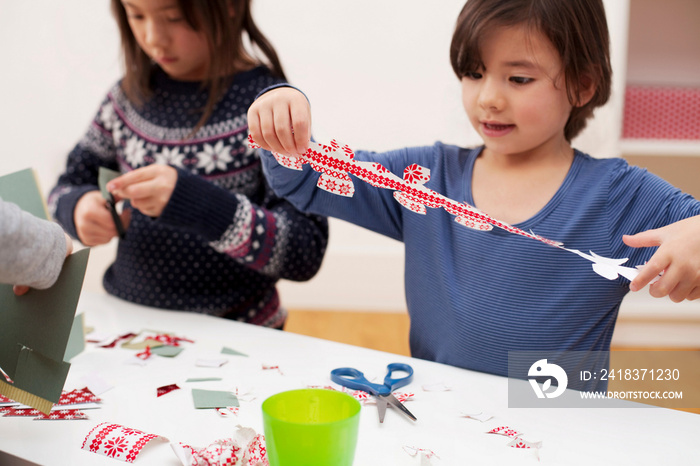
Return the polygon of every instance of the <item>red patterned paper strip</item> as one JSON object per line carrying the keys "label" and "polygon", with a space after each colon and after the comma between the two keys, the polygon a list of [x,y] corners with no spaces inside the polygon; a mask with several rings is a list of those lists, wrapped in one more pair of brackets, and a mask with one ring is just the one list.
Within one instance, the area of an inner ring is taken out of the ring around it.
{"label": "red patterned paper strip", "polygon": [[87,415],[81,411],[76,409],[68,409],[66,410],[57,410],[53,411],[48,415],[42,413],[38,416],[33,419],[35,420],[81,420],[88,419]]}

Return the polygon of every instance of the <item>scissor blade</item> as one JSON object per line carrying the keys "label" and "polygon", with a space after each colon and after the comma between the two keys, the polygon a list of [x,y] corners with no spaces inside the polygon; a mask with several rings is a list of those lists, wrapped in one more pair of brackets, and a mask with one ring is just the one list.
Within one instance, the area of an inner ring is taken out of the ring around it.
{"label": "scissor blade", "polygon": [[385,405],[387,401],[389,403],[393,406],[397,408],[414,421],[418,420],[402,403],[395,398],[393,394],[383,396],[379,397],[381,399],[385,399]]}
{"label": "scissor blade", "polygon": [[387,402],[385,398],[381,396],[377,396],[377,406],[379,418],[379,423],[383,423],[384,420],[387,407]]}

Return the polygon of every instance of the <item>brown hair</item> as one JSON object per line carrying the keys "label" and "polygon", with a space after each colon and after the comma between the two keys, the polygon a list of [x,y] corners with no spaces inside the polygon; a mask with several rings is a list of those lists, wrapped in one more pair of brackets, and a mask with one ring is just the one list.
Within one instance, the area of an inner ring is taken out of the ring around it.
{"label": "brown hair", "polygon": [[[258,28],[252,18],[250,4],[252,0],[177,0],[178,5],[186,21],[194,30],[203,32],[207,38],[210,54],[209,76],[203,82],[203,87],[209,90],[208,101],[202,110],[202,116],[190,135],[192,136],[203,126],[211,115],[214,107],[225,91],[232,75],[261,63],[249,54],[244,43],[244,31],[250,43],[263,53],[273,74],[278,77],[286,80],[279,58],[271,44]],[[154,67],[150,59],[139,46],[129,26],[126,12],[120,0],[111,0],[111,9],[120,30],[122,50],[124,62],[124,75],[121,86],[128,98],[138,105],[151,96],[150,80]],[[234,14],[229,14],[232,9]]]}
{"label": "brown hair", "polygon": [[[565,137],[570,142],[586,125],[586,120],[591,117],[595,108],[604,105],[610,97],[612,72],[610,63],[609,36],[604,7],[601,0],[468,0],[458,18],[450,49],[450,58],[453,69],[459,79],[483,66],[480,49],[480,39],[486,31],[499,27],[525,24],[530,31],[538,31],[547,37],[559,54],[562,61],[567,94],[570,103],[574,106],[565,127]],[[580,101],[580,91],[591,84],[595,90],[591,100],[580,107],[575,104]]]}

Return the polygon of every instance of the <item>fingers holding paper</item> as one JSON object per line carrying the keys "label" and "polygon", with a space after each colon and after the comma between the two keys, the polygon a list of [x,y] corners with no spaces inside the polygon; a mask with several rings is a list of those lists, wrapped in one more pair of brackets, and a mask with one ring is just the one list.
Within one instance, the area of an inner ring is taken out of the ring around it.
{"label": "fingers holding paper", "polygon": [[95,246],[108,243],[111,239],[117,235],[117,231],[114,222],[104,199],[98,190],[88,192],[82,196],[76,205],[74,213],[74,221],[79,240],[86,246]]}
{"label": "fingers holding paper", "polygon": [[[668,297],[675,302],[686,300],[692,300],[700,298],[700,216],[686,219],[661,228],[650,230],[633,235],[625,235],[622,240],[630,247],[659,247],[653,256],[641,269],[638,275],[630,284],[630,289],[636,292],[651,282],[649,292],[653,297]],[[658,280],[652,281],[661,274]]]}
{"label": "fingers holding paper", "polygon": [[290,87],[281,87],[265,93],[252,104],[248,112],[248,122],[250,134],[257,143],[264,149],[290,156],[299,156],[308,150],[311,134],[311,113],[308,101],[300,91]]}
{"label": "fingers holding paper", "polygon": [[128,172],[112,180],[107,184],[107,188],[117,201],[129,198],[131,206],[145,215],[158,218],[169,201],[177,181],[177,170],[171,166],[154,164]]}

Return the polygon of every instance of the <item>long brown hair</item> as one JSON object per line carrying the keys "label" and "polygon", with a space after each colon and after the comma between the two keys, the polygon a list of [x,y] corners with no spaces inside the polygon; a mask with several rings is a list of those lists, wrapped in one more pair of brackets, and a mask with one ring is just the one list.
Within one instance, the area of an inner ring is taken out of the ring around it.
{"label": "long brown hair", "polygon": [[[258,28],[251,15],[250,0],[177,0],[177,4],[190,27],[205,34],[209,46],[210,58],[209,76],[201,84],[209,91],[208,100],[202,111],[202,116],[190,135],[192,136],[203,126],[211,115],[214,107],[225,91],[232,75],[259,64],[260,60],[253,58],[246,49],[244,38],[244,32],[251,44],[261,51],[267,61],[267,65],[275,76],[286,80],[282,66],[277,54],[271,44]],[[150,59],[139,46],[130,28],[126,12],[120,0],[111,0],[111,9],[120,30],[124,68],[124,75],[121,86],[129,100],[136,104],[144,103],[151,95],[150,80],[154,67]]]}
{"label": "long brown hair", "polygon": [[[468,0],[458,18],[450,49],[450,59],[454,71],[460,79],[470,72],[477,70],[483,65],[480,53],[480,39],[486,31],[498,27],[524,24],[532,31],[539,31],[550,41],[559,54],[562,61],[568,99],[573,108],[565,127],[565,138],[570,142],[586,125],[586,120],[591,117],[595,108],[604,105],[610,97],[612,72],[610,61],[609,36],[605,12],[602,0]],[[589,82],[595,88],[594,95],[585,105],[579,106],[581,92]]]}

